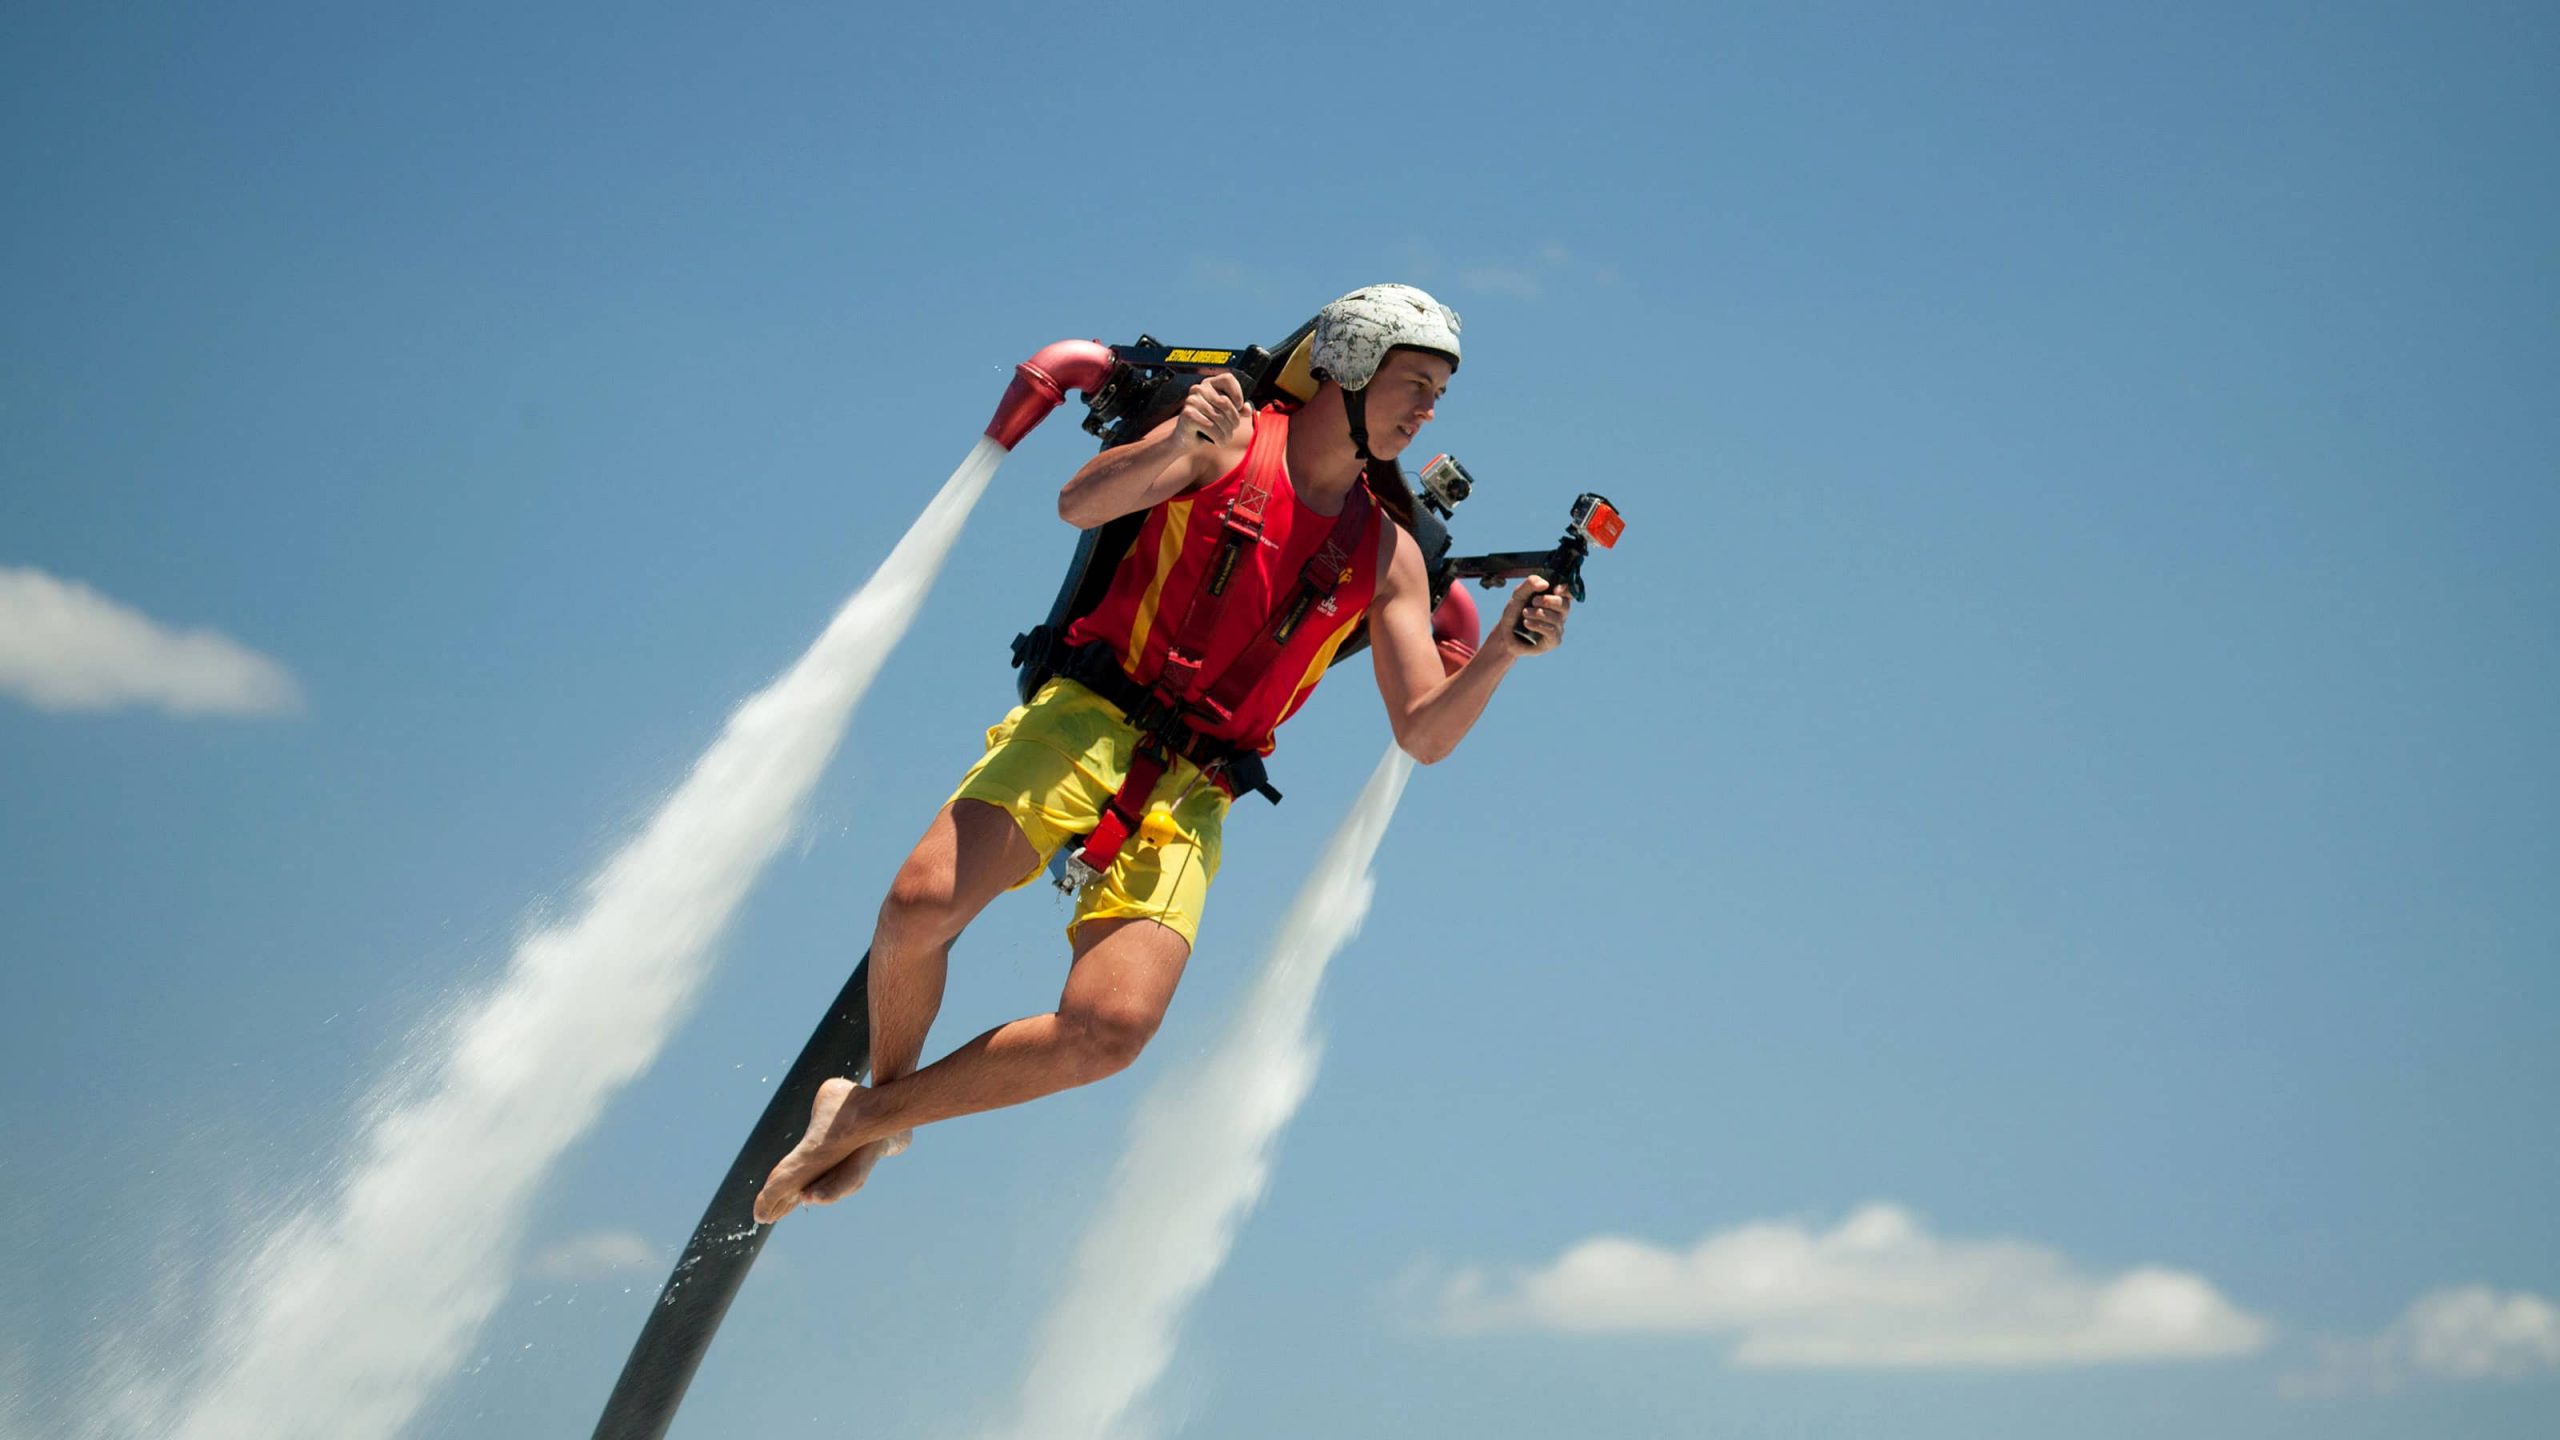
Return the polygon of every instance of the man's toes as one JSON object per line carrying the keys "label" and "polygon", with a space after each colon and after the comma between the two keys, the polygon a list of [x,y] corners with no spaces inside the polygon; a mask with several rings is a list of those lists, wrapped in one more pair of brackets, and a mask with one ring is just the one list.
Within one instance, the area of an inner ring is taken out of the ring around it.
{"label": "man's toes", "polygon": [[781,1160],[769,1174],[754,1203],[754,1213],[758,1223],[771,1224],[786,1215],[800,1203],[807,1190],[808,1168],[804,1159],[805,1148],[796,1148]]}

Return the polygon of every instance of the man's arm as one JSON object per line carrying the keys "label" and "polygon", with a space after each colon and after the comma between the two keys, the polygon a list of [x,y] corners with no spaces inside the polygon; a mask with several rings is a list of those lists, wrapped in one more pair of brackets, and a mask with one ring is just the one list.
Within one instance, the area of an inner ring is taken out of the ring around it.
{"label": "man's arm", "polygon": [[1079,529],[1091,529],[1128,514],[1146,509],[1228,472],[1242,461],[1252,436],[1252,413],[1232,372],[1219,371],[1192,388],[1181,411],[1137,441],[1105,451],[1087,463],[1061,488],[1059,516]]}
{"label": "man's arm", "polygon": [[[1560,642],[1571,599],[1539,577],[1531,576],[1517,585],[1478,653],[1455,674],[1446,674],[1431,632],[1428,580],[1417,543],[1399,526],[1388,525],[1392,550],[1368,619],[1376,679],[1400,748],[1425,765],[1446,757],[1472,727],[1511,665],[1523,654],[1551,652]],[[1512,632],[1521,623],[1540,639],[1534,648],[1524,645]]]}

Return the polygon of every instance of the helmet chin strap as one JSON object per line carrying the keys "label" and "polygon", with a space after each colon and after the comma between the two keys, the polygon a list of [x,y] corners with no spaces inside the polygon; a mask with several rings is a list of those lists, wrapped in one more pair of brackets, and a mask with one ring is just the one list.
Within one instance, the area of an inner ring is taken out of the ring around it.
{"label": "helmet chin strap", "polygon": [[1365,415],[1365,387],[1357,390],[1347,389],[1342,390],[1344,412],[1349,423],[1350,434],[1359,458],[1365,463],[1374,463],[1377,459],[1370,451]]}

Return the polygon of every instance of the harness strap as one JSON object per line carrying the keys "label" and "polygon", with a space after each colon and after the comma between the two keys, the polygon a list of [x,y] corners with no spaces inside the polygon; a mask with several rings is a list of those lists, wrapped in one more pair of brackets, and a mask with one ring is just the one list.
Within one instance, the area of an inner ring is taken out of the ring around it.
{"label": "harness strap", "polygon": [[[1243,789],[1259,790],[1276,803],[1280,794],[1269,786],[1258,756],[1213,740],[1188,722],[1196,718],[1213,726],[1224,724],[1261,683],[1307,615],[1351,578],[1376,505],[1364,483],[1353,487],[1326,538],[1302,568],[1297,587],[1222,672],[1204,682],[1200,673],[1234,567],[1261,540],[1270,494],[1257,477],[1286,432],[1259,423],[1223,524],[1224,535],[1205,582],[1192,598],[1155,685],[1141,688],[1095,647],[1080,647],[1061,670],[1120,706],[1141,736],[1129,770],[1089,836],[1067,859],[1059,888],[1075,891],[1109,870],[1140,823],[1148,800],[1178,749],[1232,795]],[[1204,759],[1198,752],[1203,744],[1216,752]]]}
{"label": "harness strap", "polygon": [[1375,507],[1365,484],[1353,487],[1325,540],[1302,568],[1299,582],[1290,599],[1276,610],[1266,625],[1194,704],[1221,725],[1232,718],[1233,712],[1260,685],[1309,612],[1328,599],[1355,574],[1355,558],[1369,534],[1369,520]]}
{"label": "harness strap", "polygon": [[1271,495],[1258,477],[1274,460],[1273,451],[1285,445],[1285,425],[1265,425],[1257,415],[1253,437],[1240,469],[1238,483],[1221,521],[1222,536],[1203,583],[1193,594],[1182,621],[1173,633],[1158,684],[1175,704],[1190,701],[1204,683],[1200,674],[1208,646],[1216,630],[1224,596],[1238,564],[1262,543]]}
{"label": "harness strap", "polygon": [[1154,736],[1142,736],[1124,781],[1102,811],[1095,829],[1068,859],[1058,888],[1073,892],[1109,871],[1130,835],[1137,831],[1146,801],[1170,764],[1171,756]]}
{"label": "harness strap", "polygon": [[1076,681],[1115,706],[1142,736],[1152,735],[1172,753],[1190,760],[1231,797],[1258,792],[1275,804],[1282,796],[1270,783],[1261,755],[1180,724],[1177,713],[1164,707],[1153,690],[1136,682],[1121,670],[1109,641],[1093,641],[1059,653],[1052,673]]}

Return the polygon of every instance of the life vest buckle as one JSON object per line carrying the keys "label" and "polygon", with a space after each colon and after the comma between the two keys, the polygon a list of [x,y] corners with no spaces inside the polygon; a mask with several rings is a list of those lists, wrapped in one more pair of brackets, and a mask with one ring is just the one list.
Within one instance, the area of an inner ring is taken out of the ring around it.
{"label": "life vest buckle", "polygon": [[1168,652],[1152,693],[1171,707],[1194,692],[1203,666],[1202,660],[1177,648]]}
{"label": "life vest buckle", "polygon": [[1065,853],[1053,882],[1057,891],[1070,896],[1078,895],[1089,885],[1100,878],[1102,873],[1086,861],[1083,848],[1080,844],[1075,850]]}

